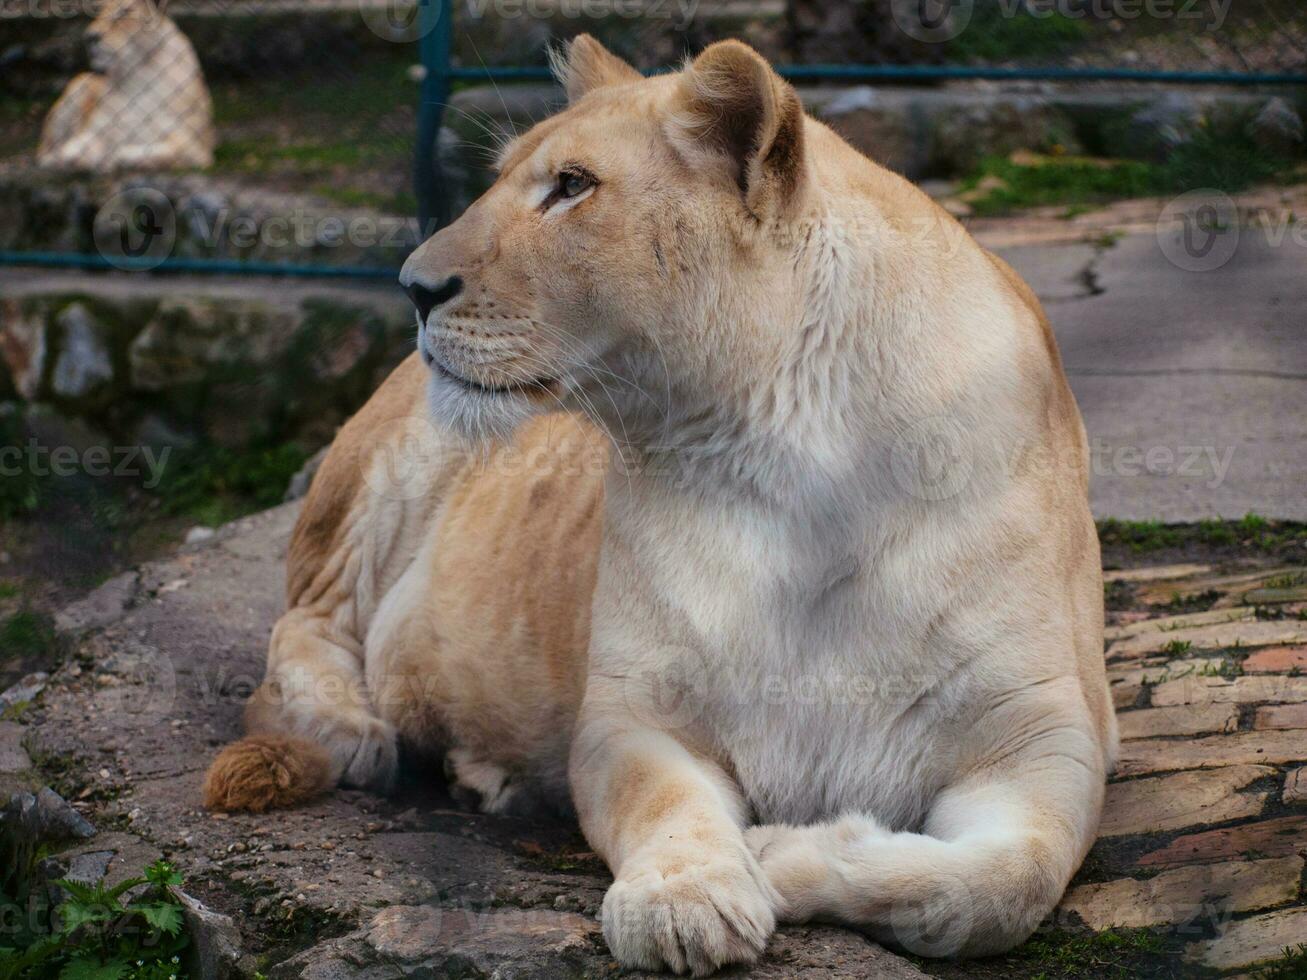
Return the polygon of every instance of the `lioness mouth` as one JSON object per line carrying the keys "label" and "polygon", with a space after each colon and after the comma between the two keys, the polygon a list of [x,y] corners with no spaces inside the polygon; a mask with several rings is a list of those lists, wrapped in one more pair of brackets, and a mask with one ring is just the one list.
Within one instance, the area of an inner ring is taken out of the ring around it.
{"label": "lioness mouth", "polygon": [[432,358],[429,362],[439,375],[456,383],[465,389],[483,394],[496,395],[514,394],[525,395],[536,393],[551,393],[556,379],[541,378],[501,385],[489,385],[481,383],[454,372],[437,359]]}

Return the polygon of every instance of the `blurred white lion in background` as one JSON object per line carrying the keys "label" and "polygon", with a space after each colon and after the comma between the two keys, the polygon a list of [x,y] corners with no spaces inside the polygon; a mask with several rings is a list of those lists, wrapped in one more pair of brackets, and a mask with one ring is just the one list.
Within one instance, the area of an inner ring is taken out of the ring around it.
{"label": "blurred white lion in background", "polygon": [[162,169],[211,166],[215,142],[211,101],[193,46],[175,24],[150,0],[107,0],[85,34],[92,70],[74,76],[46,118],[37,154],[39,166],[69,170]]}

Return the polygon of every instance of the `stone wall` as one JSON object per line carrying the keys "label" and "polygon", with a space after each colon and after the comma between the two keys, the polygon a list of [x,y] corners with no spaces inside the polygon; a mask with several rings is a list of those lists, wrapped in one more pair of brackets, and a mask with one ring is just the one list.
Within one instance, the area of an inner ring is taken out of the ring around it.
{"label": "stone wall", "polygon": [[410,216],[386,214],[367,208],[347,208],[313,195],[275,192],[233,180],[199,174],[95,176],[44,173],[34,168],[11,165],[0,169],[0,250],[51,251],[121,256],[122,217],[136,207],[144,206],[156,232],[148,254],[158,256],[395,269],[422,238],[417,221]]}
{"label": "stone wall", "polygon": [[109,435],[146,444],[184,444],[202,439],[233,447],[297,437],[321,443],[364,401],[388,371],[411,349],[411,315],[397,288],[337,288],[258,281],[204,282],[127,275],[43,277],[24,284],[0,279],[0,397],[46,406],[62,417],[80,420]]}

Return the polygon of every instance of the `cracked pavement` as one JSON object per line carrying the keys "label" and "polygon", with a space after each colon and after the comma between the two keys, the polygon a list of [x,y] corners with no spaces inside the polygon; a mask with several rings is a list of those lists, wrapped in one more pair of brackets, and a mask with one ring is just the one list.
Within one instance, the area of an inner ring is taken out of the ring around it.
{"label": "cracked pavement", "polygon": [[1021,244],[1010,239],[996,249],[1029,281],[1044,302],[1089,434],[1092,458],[1091,502],[1096,517],[1173,522],[1242,517],[1249,512],[1276,518],[1307,520],[1307,353],[1307,235],[1291,223],[1280,233],[1254,226],[1241,228],[1237,249],[1223,265],[1210,271],[1186,271],[1169,261],[1153,228],[1096,244],[1077,242]]}

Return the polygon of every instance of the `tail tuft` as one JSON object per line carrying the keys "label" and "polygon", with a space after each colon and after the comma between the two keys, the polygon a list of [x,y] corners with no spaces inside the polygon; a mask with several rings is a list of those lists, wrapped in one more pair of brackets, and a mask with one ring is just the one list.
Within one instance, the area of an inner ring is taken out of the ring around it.
{"label": "tail tuft", "polygon": [[329,754],[315,743],[293,736],[262,734],[245,738],[224,748],[210,766],[203,785],[204,805],[211,810],[263,812],[272,809],[291,807],[305,802],[330,788],[333,784]]}

